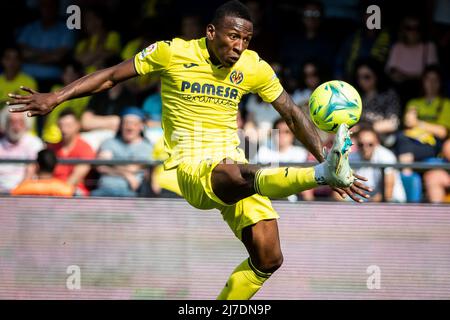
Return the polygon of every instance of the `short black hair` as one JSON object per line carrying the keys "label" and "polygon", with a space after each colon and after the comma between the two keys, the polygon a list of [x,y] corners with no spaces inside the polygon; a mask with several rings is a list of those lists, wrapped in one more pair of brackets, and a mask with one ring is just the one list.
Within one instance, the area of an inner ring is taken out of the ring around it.
{"label": "short black hair", "polygon": [[2,56],[3,58],[7,51],[15,51],[18,55],[20,60],[24,59],[23,58],[22,52],[20,47],[16,44],[10,44],[8,45],[2,49],[1,54],[1,58]]}
{"label": "short black hair", "polygon": [[58,119],[60,119],[66,116],[72,116],[76,118],[78,122],[79,119],[77,115],[72,108],[68,108],[66,109],[65,109],[59,114]]}
{"label": "short black hair", "polygon": [[57,163],[57,158],[55,152],[49,149],[44,149],[40,151],[39,151],[37,155],[37,162],[39,166],[39,171],[42,172],[49,173],[53,173],[55,167]]}
{"label": "short black hair", "polygon": [[82,64],[80,62],[73,58],[70,57],[63,61],[63,68],[72,67],[77,74],[81,76],[80,77],[84,75],[84,68]]}
{"label": "short black hair", "polygon": [[229,16],[234,17],[241,18],[248,21],[253,23],[250,13],[249,9],[244,4],[237,0],[232,0],[223,4],[217,8],[215,12],[211,23],[214,25],[218,25],[225,17]]}
{"label": "short black hair", "polygon": [[[434,73],[438,76],[440,83],[439,94],[442,96],[446,95],[445,94],[445,76],[443,71],[441,67],[437,64],[433,64],[425,67],[422,73],[421,80],[422,78],[422,82],[426,76],[430,73]],[[425,96],[425,91],[422,84],[422,94],[424,94]]]}
{"label": "short black hair", "polygon": [[356,134],[356,137],[359,139],[360,134],[363,132],[369,132],[373,133],[376,137],[376,138],[379,143],[382,141],[379,134],[374,128],[372,123],[364,121],[359,124],[359,128]]}
{"label": "short black hair", "polygon": [[284,123],[285,123],[287,122],[283,119],[285,118],[280,117],[276,119],[273,124],[272,129],[275,130],[276,130],[278,125]]}

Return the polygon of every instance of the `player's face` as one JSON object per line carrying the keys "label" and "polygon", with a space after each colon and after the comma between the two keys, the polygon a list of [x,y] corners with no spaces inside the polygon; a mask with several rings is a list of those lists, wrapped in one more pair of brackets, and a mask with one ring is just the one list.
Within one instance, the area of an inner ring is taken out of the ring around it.
{"label": "player's face", "polygon": [[207,33],[208,40],[210,40],[212,52],[217,60],[225,67],[231,67],[237,62],[243,52],[248,48],[253,32],[253,25],[251,22],[241,18],[227,16],[217,26],[209,25],[208,24]]}

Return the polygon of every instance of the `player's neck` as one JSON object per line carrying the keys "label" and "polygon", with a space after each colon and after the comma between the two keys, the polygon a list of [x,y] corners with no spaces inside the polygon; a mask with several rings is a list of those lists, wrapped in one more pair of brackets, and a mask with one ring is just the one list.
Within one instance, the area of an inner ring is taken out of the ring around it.
{"label": "player's neck", "polygon": [[211,63],[215,65],[219,65],[221,64],[219,60],[214,54],[211,48],[210,47],[210,42],[206,37],[206,45],[210,59]]}

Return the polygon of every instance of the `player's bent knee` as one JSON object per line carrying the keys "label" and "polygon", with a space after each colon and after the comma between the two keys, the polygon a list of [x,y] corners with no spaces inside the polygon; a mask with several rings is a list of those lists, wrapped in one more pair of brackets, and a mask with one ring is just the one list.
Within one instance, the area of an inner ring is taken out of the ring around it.
{"label": "player's bent knee", "polygon": [[275,253],[269,256],[265,257],[261,259],[256,267],[261,271],[263,272],[272,273],[279,269],[282,266],[284,258],[281,252],[277,253]]}
{"label": "player's bent knee", "polygon": [[240,169],[237,165],[219,165],[214,169],[212,179],[213,189],[217,196],[223,201],[228,204],[232,204],[236,202],[245,197],[249,196],[249,190],[252,189],[253,184],[242,176]]}

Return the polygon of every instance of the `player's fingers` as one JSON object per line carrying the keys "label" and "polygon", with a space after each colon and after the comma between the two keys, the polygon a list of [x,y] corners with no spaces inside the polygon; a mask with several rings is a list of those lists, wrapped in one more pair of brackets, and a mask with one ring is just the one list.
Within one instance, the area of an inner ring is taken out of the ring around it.
{"label": "player's fingers", "polygon": [[27,98],[30,96],[25,96],[17,94],[11,93],[10,94],[9,92],[8,97],[15,99],[20,99]]}
{"label": "player's fingers", "polygon": [[342,199],[345,199],[347,195],[345,191],[341,189],[337,188],[331,188],[336,192],[337,192]]}
{"label": "player's fingers", "polygon": [[371,188],[364,184],[357,181],[356,181],[352,184],[355,186],[368,192],[372,192],[373,190]]}
{"label": "player's fingers", "polygon": [[21,104],[17,103],[16,105],[10,105],[9,107],[9,111],[14,113],[18,112],[22,112],[30,110],[30,106],[26,104]]}
{"label": "player's fingers", "polygon": [[24,86],[20,86],[20,90],[21,88],[22,90],[32,94],[34,94],[38,92],[30,88]]}
{"label": "player's fingers", "polygon": [[371,197],[361,189],[360,189],[354,185],[353,185],[349,188],[353,191],[352,192],[357,194],[362,197],[367,198]]}
{"label": "player's fingers", "polygon": [[353,192],[350,188],[346,188],[345,190],[349,197],[356,202],[361,203],[363,202],[363,200],[353,193]]}
{"label": "player's fingers", "polygon": [[7,106],[12,105],[22,104],[26,104],[31,102],[31,99],[28,97],[20,97],[18,98],[14,98],[6,102],[6,104]]}
{"label": "player's fingers", "polygon": [[353,176],[357,178],[358,180],[367,181],[369,180],[367,178],[362,176],[355,173],[353,173]]}
{"label": "player's fingers", "polygon": [[27,114],[28,117],[31,117],[36,116],[42,114],[38,111],[28,111]]}

